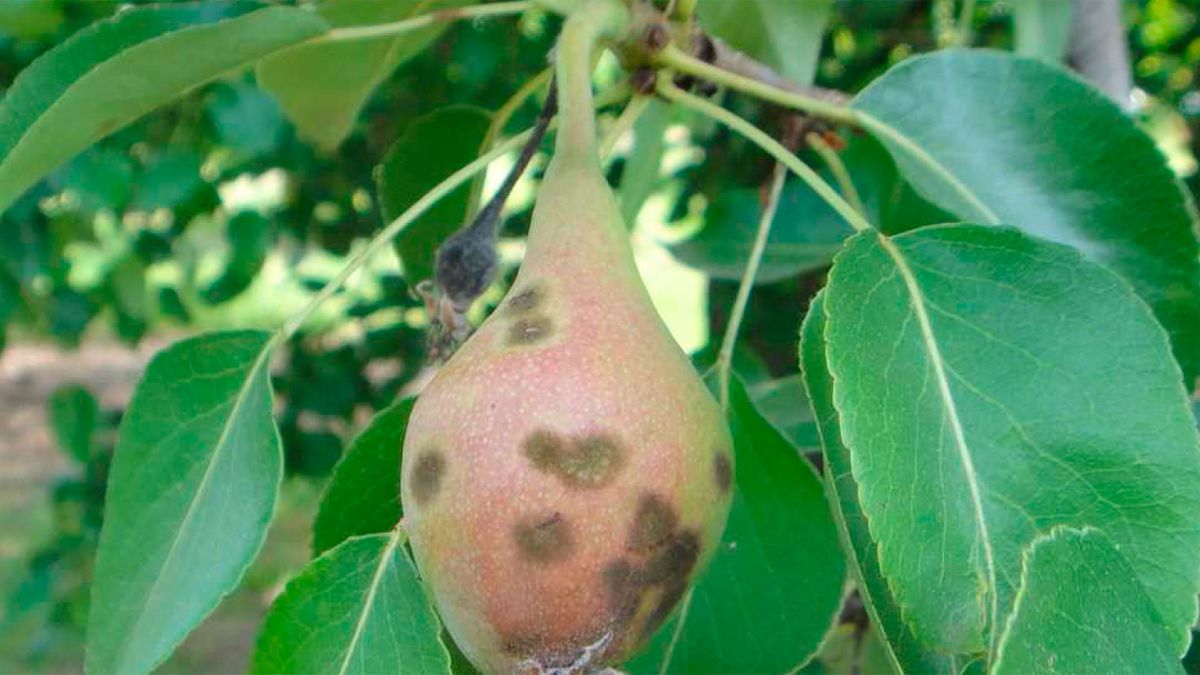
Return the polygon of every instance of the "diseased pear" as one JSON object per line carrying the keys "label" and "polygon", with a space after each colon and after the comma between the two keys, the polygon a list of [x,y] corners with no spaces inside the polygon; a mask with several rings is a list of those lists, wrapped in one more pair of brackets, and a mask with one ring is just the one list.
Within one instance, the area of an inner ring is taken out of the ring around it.
{"label": "diseased pear", "polygon": [[[593,142],[572,141],[561,136],[537,198],[524,263],[506,299],[433,379],[414,406],[404,444],[401,490],[407,531],[418,567],[452,636],[474,664],[489,673],[584,672],[625,661],[663,623],[714,551],[727,520],[733,481],[732,441],[720,409],[656,313],[639,276],[617,203],[601,172]],[[591,134],[590,108],[582,133]],[[564,127],[572,123],[563,100]]]}

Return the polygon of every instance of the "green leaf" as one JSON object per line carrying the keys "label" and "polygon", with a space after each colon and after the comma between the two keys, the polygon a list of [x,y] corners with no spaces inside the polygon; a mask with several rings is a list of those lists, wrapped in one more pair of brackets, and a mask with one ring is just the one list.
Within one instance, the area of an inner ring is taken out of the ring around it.
{"label": "green leaf", "polygon": [[1018,55],[1038,58],[1055,63],[1061,62],[1066,54],[1070,34],[1072,7],[1070,0],[1011,0],[1015,30],[1015,51]]}
{"label": "green leaf", "polygon": [[401,446],[414,399],[409,398],[398,402],[379,412],[354,440],[335,469],[319,508],[314,527],[313,553],[318,556],[351,536],[391,531],[403,515],[399,497]]}
{"label": "green leaf", "polygon": [[[390,221],[398,217],[429,190],[463,166],[477,158],[490,123],[490,114],[473,106],[454,105],[437,110],[413,121],[393,145],[381,165],[378,175],[378,189],[384,219]],[[405,277],[412,283],[432,277],[435,252],[442,241],[462,226],[465,217],[470,185],[466,183],[441,200],[397,236],[396,246],[404,266]]]}
{"label": "green leaf", "polygon": [[230,300],[246,289],[258,274],[264,263],[275,240],[275,233],[271,222],[256,212],[245,211],[232,216],[226,224],[229,253],[224,268],[219,277],[201,291],[201,295],[208,303],[220,303]]}
{"label": "green leaf", "polygon": [[117,213],[122,212],[132,196],[132,187],[134,180],[134,164],[125,152],[105,148],[84,152],[55,172],[51,182],[70,194],[83,210],[91,212],[107,209]]}
{"label": "green leaf", "polygon": [[671,653],[668,672],[784,673],[806,662],[818,649],[840,609],[845,577],[845,562],[838,545],[837,534],[820,479],[792,445],[756,411],[740,380],[731,382],[730,422],[736,451],[736,490],[727,529],[710,565],[693,590],[687,609],[659,631],[646,654],[633,662],[634,672],[656,673],[680,620],[685,622]]}
{"label": "green leaf", "polygon": [[664,101],[650,99],[646,107],[633,126],[633,147],[625,161],[618,193],[624,223],[630,228],[635,227],[637,217],[646,200],[653,194],[658,185],[665,143],[665,134],[674,114],[673,108]]}
{"label": "green leaf", "polygon": [[1057,525],[1103,528],[1129,560],[1182,654],[1195,616],[1200,573],[1200,453],[1187,399],[1163,333],[1145,306],[1117,276],[1065,247],[1041,241],[1009,228],[961,225],[927,228],[890,239],[872,231],[855,236],[835,262],[825,296],[827,356],[843,442],[847,445],[860,505],[878,549],[879,567],[915,634],[938,651],[979,654],[990,647],[1013,604],[1022,552],[1038,535]]}
{"label": "green leaf", "polygon": [[47,411],[51,427],[57,438],[60,448],[70,456],[80,462],[86,463],[91,455],[92,438],[97,426],[100,410],[95,398],[84,387],[77,385],[64,385],[55,390],[47,400]]}
{"label": "green leaf", "polygon": [[200,2],[128,9],[81,31],[45,54],[20,74],[0,106],[0,211],[8,207],[14,199],[49,172],[92,143],[177,96],[232,69],[242,67],[271,52],[315,36],[327,30],[326,24],[313,13],[293,8],[250,2]]}
{"label": "green leaf", "polygon": [[7,0],[0,4],[0,34],[11,36],[26,40],[43,40],[52,36],[61,26],[64,20],[63,9],[58,3],[44,0]]}
{"label": "green leaf", "polygon": [[1183,668],[1173,652],[1172,640],[1125,557],[1099,529],[1057,528],[1035,540],[1026,552],[1016,606],[1003,634],[993,672],[997,675],[1036,673],[1183,673]]}
{"label": "green leaf", "polygon": [[158,354],[149,365],[124,416],[109,481],[104,524],[98,550],[88,634],[86,664],[88,673],[148,673],[235,587],[262,544],[273,511],[282,471],[281,447],[274,420],[268,369],[270,336],[257,330],[206,334],[179,342]]}
{"label": "green leaf", "polygon": [[852,103],[865,127],[888,147],[901,171],[921,195],[964,220],[993,224],[1005,222],[1035,235],[1076,247],[1091,259],[1106,264],[1131,283],[1169,332],[1189,390],[1200,367],[1200,248],[1193,233],[1194,213],[1190,200],[1150,138],[1101,93],[1065,71],[1043,62],[990,51],[946,50],[904,61],[862,92]]}
{"label": "green leaf", "polygon": [[812,407],[805,392],[803,380],[799,374],[760,383],[748,387],[748,392],[760,414],[778,430],[800,451],[807,451],[821,448],[820,439]]}
{"label": "green leaf", "polygon": [[713,35],[725,41],[734,48],[771,66],[795,82],[803,85],[811,83],[815,74],[824,31],[830,14],[832,0],[740,0],[733,2],[726,0],[699,0],[697,11],[702,25]]}
{"label": "green leaf", "polygon": [[[378,85],[403,63],[423,51],[449,24],[442,22],[428,27],[389,37],[299,46],[264,59],[257,68],[257,77],[261,86],[276,96],[286,114],[296,125],[300,133],[328,149],[336,147],[350,132],[361,108]],[[337,0],[320,3],[315,11],[330,25],[337,28],[395,22],[438,9],[465,4],[466,0],[394,0],[386,3],[375,0]]]}
{"label": "green leaf", "polygon": [[833,403],[832,381],[826,360],[824,298],[824,290],[813,299],[801,329],[801,363],[804,381],[816,418],[824,451],[825,485],[846,556],[861,598],[871,618],[872,625],[882,638],[879,645],[896,672],[951,674],[960,672],[950,658],[932,653],[918,641],[904,620],[879,566],[876,543],[871,539],[866,520],[858,500],[859,488],[851,472],[849,451],[842,442],[837,413]]}
{"label": "green leaf", "polygon": [[398,532],[350,538],[314,561],[289,583],[266,617],[255,651],[251,671],[257,673],[335,673],[339,675],[359,673],[449,674],[451,658],[439,638],[440,625],[401,543],[404,537]]}
{"label": "green leaf", "polygon": [[[844,241],[853,231],[839,215],[800,180],[793,179],[786,182],[756,278],[756,283],[770,283],[827,266]],[[705,225],[694,237],[671,247],[672,254],[681,261],[719,279],[740,280],[752,250],[762,209],[759,190],[749,188],[735,188],[719,195],[705,212]]]}
{"label": "green leaf", "polygon": [[203,189],[213,189],[202,177],[203,155],[195,148],[179,146],[173,147],[169,146],[146,163],[143,173],[139,178],[132,207],[144,211],[152,211],[158,209],[174,209],[199,197]]}
{"label": "green leaf", "polygon": [[260,88],[244,82],[228,82],[214,88],[205,105],[206,111],[221,142],[248,157],[255,157],[272,152],[280,145],[286,124],[279,103],[270,95]]}

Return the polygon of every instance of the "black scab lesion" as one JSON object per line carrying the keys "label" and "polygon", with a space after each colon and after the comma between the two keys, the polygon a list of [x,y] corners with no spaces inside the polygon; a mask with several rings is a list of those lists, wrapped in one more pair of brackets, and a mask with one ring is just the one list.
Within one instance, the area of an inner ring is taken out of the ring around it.
{"label": "black scab lesion", "polygon": [[518,318],[510,323],[506,342],[511,346],[517,346],[533,344],[539,342],[553,334],[553,324],[548,317],[540,315],[532,315]]}
{"label": "black scab lesion", "polygon": [[507,344],[511,346],[520,346],[538,343],[552,335],[554,331],[554,322],[544,313],[539,311],[545,303],[545,291],[540,285],[530,285],[510,295],[503,304],[502,313],[511,316],[507,331]]}
{"label": "black scab lesion", "polygon": [[554,474],[569,486],[587,489],[594,489],[604,486],[617,474],[623,465],[626,455],[623,445],[616,439],[605,434],[592,434],[574,438],[567,438],[546,430],[538,430],[529,435],[522,444],[523,453],[539,470]]}
{"label": "black scab lesion", "polygon": [[630,551],[643,554],[648,553],[664,545],[672,536],[678,522],[678,516],[670,504],[663,498],[653,493],[645,493],[639,498],[638,505],[630,531],[628,545]]}
{"label": "black scab lesion", "polygon": [[714,457],[714,476],[716,484],[722,494],[728,493],[732,487],[733,479],[733,468],[729,453],[722,451],[718,451]]}
{"label": "black scab lesion", "polygon": [[[652,493],[645,493],[640,498],[631,528],[628,549],[635,555],[612,560],[602,570],[602,582],[608,597],[613,625],[618,633],[634,630],[640,638],[645,638],[655,631],[669,615],[687,590],[702,549],[702,539],[696,530],[679,527],[678,516],[667,501]],[[649,609],[641,623],[635,627],[633,621],[648,601]]]}
{"label": "black scab lesion", "polygon": [[685,581],[678,581],[667,585],[662,591],[653,609],[646,617],[641,627],[641,634],[644,638],[654,633],[670,614],[686,592],[689,584]]}
{"label": "black scab lesion", "polygon": [[573,536],[570,525],[561,513],[556,512],[552,514],[526,517],[517,522],[513,529],[513,536],[519,551],[525,559],[538,564],[547,564],[564,560],[570,556],[574,549]]}
{"label": "black scab lesion", "polygon": [[685,530],[674,535],[668,543],[646,563],[645,577],[648,584],[670,584],[686,580],[695,566],[699,556],[701,544],[698,534],[691,530]]}
{"label": "black scab lesion", "polygon": [[504,307],[505,311],[515,314],[523,314],[536,309],[541,305],[544,298],[544,291],[541,286],[531,285],[510,295],[506,301]]}
{"label": "black scab lesion", "polygon": [[418,504],[425,504],[436,495],[440,487],[445,468],[445,459],[441,452],[435,449],[424,449],[418,457],[410,473],[409,482],[410,492]]}

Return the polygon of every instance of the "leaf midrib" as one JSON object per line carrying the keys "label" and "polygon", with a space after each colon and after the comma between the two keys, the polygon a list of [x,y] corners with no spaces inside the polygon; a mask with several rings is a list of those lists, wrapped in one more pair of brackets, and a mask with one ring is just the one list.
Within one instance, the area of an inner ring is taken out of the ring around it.
{"label": "leaf midrib", "polygon": [[939,394],[945,410],[946,421],[950,424],[963,473],[971,496],[972,512],[979,538],[982,542],[989,587],[990,604],[989,643],[994,646],[998,604],[997,581],[994,554],[985,514],[981,488],[963,426],[937,339],[926,306],[926,301],[919,284],[902,252],[889,237],[881,233],[876,233],[880,245],[893,261],[910,297],[910,304],[917,319],[923,344],[933,368]]}
{"label": "leaf midrib", "polygon": [[389,563],[401,539],[401,529],[398,525],[390,535],[387,545],[384,549],[375,570],[359,617],[338,670],[338,675],[346,675],[350,662],[365,631],[366,623],[372,612],[375,598]]}

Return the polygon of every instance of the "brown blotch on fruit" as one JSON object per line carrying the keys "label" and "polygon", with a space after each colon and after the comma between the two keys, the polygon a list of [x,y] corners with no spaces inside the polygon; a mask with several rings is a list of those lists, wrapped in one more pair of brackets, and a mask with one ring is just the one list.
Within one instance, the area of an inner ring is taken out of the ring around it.
{"label": "brown blotch on fruit", "polygon": [[522,448],[525,455],[538,469],[554,474],[570,486],[591,489],[600,487],[608,482],[619,470],[623,464],[625,453],[623,447],[615,438],[602,434],[589,435],[569,441],[550,431],[540,430],[534,432],[523,441]]}
{"label": "brown blotch on fruit", "polygon": [[564,477],[570,482],[583,487],[599,487],[613,477],[623,462],[624,452],[619,442],[607,435],[591,435],[578,440],[573,444],[572,451],[568,453],[562,466]]}
{"label": "brown blotch on fruit", "polygon": [[701,548],[700,538],[694,531],[684,530],[673,537],[667,545],[650,559],[646,566],[645,575],[646,582],[650,584],[672,584],[686,581],[698,559]]}
{"label": "brown blotch on fruit", "polygon": [[522,444],[524,455],[541,471],[556,472],[561,462],[561,457],[566,453],[566,444],[563,438],[557,434],[544,430],[537,430],[526,437]]}
{"label": "brown blotch on fruit", "polygon": [[518,314],[522,314],[530,311],[540,306],[544,297],[544,293],[541,287],[537,286],[530,286],[509,297],[505,303],[505,310],[511,313]]}
{"label": "brown blotch on fruit", "polygon": [[628,549],[634,552],[645,554],[659,548],[669,540],[678,523],[678,515],[668,502],[656,494],[646,492],[640,498],[629,536]]}
{"label": "brown blotch on fruit", "polygon": [[636,611],[642,591],[641,572],[625,559],[617,559],[607,564],[601,572],[614,619],[619,622],[627,621]]}
{"label": "brown blotch on fruit", "polygon": [[514,526],[513,535],[519,550],[526,559],[539,564],[547,564],[563,560],[570,556],[574,548],[574,542],[570,526],[561,513],[556,512],[548,516],[541,515],[524,518]]}
{"label": "brown blotch on fruit", "polygon": [[540,636],[529,634],[524,635],[514,635],[506,636],[502,641],[502,649],[506,652],[513,655],[523,657],[536,652],[544,645],[544,641]]}
{"label": "brown blotch on fruit", "polygon": [[412,495],[418,503],[423,504],[427,502],[436,495],[440,487],[442,475],[445,469],[445,461],[441,453],[435,449],[426,449],[417,460],[410,474],[409,484]]}
{"label": "brown blotch on fruit", "polygon": [[718,452],[714,458],[714,472],[716,484],[722,493],[728,493],[732,486],[733,476],[733,471],[731,462],[727,453],[723,452]]}
{"label": "brown blotch on fruit", "polygon": [[512,346],[527,345],[541,341],[552,333],[553,327],[551,320],[544,316],[536,315],[524,316],[512,322],[509,328],[507,339],[507,344]]}
{"label": "brown blotch on fruit", "polygon": [[673,582],[664,588],[653,609],[647,616],[641,628],[643,638],[650,636],[666,619],[687,590],[688,586],[687,581],[681,580]]}

